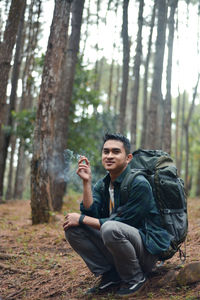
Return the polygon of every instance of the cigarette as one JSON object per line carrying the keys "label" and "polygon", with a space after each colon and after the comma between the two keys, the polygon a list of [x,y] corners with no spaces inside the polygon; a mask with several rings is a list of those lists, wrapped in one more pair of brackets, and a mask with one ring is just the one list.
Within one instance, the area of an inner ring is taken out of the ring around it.
{"label": "cigarette", "polygon": [[84,164],[86,164],[86,159],[85,159],[81,162]]}

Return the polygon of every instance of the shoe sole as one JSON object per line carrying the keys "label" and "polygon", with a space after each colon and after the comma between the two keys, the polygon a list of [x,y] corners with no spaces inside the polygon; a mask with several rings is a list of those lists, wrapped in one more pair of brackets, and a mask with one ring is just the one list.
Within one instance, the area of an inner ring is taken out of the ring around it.
{"label": "shoe sole", "polygon": [[145,287],[147,281],[146,277],[144,281],[140,282],[140,284],[138,284],[138,288],[134,291],[131,290],[135,288],[134,287],[133,285],[132,289],[130,289],[130,292],[125,294],[117,293],[115,294],[121,297],[126,298],[127,296],[127,298],[138,293],[139,292]]}
{"label": "shoe sole", "polygon": [[104,285],[103,288],[101,287],[102,288],[98,287],[94,288],[94,290],[91,290],[91,289],[88,291],[86,291],[85,296],[100,295],[106,292],[106,293],[111,290],[112,292],[112,288],[114,291],[114,288],[118,288],[118,287],[121,282],[121,281],[117,282],[114,282]]}
{"label": "shoe sole", "polygon": [[120,281],[116,282],[110,282],[100,287],[99,286],[99,290],[103,291],[104,290],[112,286],[118,285],[120,282]]}

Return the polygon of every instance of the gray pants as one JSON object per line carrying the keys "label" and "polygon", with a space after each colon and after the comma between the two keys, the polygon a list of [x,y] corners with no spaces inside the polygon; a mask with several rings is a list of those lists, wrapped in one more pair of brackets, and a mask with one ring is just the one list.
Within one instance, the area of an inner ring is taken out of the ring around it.
{"label": "gray pants", "polygon": [[68,241],[74,250],[80,255],[87,265],[91,272],[98,276],[112,269],[116,269],[121,279],[126,282],[133,283],[137,282],[143,278],[144,273],[150,272],[157,260],[157,258],[146,250],[144,246],[140,235],[138,229],[117,221],[106,221],[101,227],[100,231],[94,229],[88,226],[82,225],[84,226],[73,227],[69,228],[65,233]]}

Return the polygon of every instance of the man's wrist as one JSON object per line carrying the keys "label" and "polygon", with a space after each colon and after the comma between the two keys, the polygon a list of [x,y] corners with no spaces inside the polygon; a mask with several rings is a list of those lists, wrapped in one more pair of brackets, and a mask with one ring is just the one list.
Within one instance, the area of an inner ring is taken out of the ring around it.
{"label": "man's wrist", "polygon": [[79,225],[85,224],[83,222],[83,220],[85,216],[84,214],[81,214],[79,220]]}
{"label": "man's wrist", "polygon": [[83,180],[83,186],[87,187],[88,185],[90,187],[91,186],[91,182],[92,182],[91,178],[90,178],[86,180]]}

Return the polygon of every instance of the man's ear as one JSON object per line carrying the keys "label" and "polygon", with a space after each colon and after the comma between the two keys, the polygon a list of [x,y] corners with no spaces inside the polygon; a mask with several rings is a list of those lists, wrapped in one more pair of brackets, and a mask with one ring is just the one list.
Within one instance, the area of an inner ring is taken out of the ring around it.
{"label": "man's ear", "polygon": [[133,156],[130,152],[127,157],[128,164],[131,160],[132,160]]}

